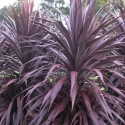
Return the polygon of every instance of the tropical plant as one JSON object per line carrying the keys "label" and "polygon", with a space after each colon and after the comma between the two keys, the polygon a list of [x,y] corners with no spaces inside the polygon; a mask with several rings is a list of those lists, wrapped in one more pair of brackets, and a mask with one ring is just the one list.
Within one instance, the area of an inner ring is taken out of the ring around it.
{"label": "tropical plant", "polygon": [[[120,124],[119,125],[125,124],[124,117],[124,101],[125,97],[124,90],[124,83],[125,77],[121,74],[123,73],[122,66],[116,63],[117,62],[124,57],[113,53],[114,50],[116,50],[116,46],[120,46],[121,42],[123,41],[124,37],[117,39],[121,36],[123,36],[124,32],[115,36],[111,33],[121,24],[115,25],[110,30],[110,28],[114,23],[118,17],[114,19],[110,18],[110,13],[112,12],[106,13],[100,20],[100,13],[103,9],[95,16],[96,0],[92,0],[86,8],[82,8],[81,0],[71,0],[70,12],[70,16],[67,22],[67,27],[64,26],[61,21],[55,21],[56,27],[55,29],[47,30],[51,35],[57,44],[57,47],[50,47],[52,52],[58,55],[58,58],[55,65],[51,68],[42,85],[43,86],[51,85],[49,79],[53,76],[53,81],[50,88],[46,94],[39,98],[37,102],[33,104],[29,114],[34,112],[39,106],[39,112],[31,121],[30,125],[36,123],[36,125],[43,124],[48,125],[52,124],[54,125],[58,124],[63,125],[101,125],[105,125],[109,124],[114,125]],[[114,82],[110,79],[115,77]],[[105,29],[109,29],[106,33]],[[38,24],[43,27],[41,24],[36,22]],[[123,88],[119,87],[117,86],[122,86]]]}
{"label": "tropical plant", "polygon": [[32,12],[33,6],[33,1],[28,3],[21,3],[21,12],[19,17],[13,7],[13,16],[8,16],[5,21],[1,23],[2,27],[0,32],[3,37],[0,50],[1,52],[0,71],[1,75],[0,104],[0,124],[3,125],[76,125],[125,125],[125,105],[125,94],[124,90],[125,86],[124,84],[125,80],[124,73],[124,55],[119,55],[116,53],[118,48],[124,46],[124,36],[125,32],[114,33],[121,24],[122,23],[116,20],[120,18],[119,16],[115,17],[111,16],[113,11],[105,11],[108,5],[104,6],[95,16],[96,0],[91,0],[89,4],[83,8],[82,5],[81,0],[70,0],[70,14],[68,19],[66,19],[66,25],[56,19],[49,16],[49,12],[44,11],[39,13],[37,10],[34,16]]}
{"label": "tropical plant", "polygon": [[[4,41],[2,40],[0,53],[1,51],[0,62],[0,76],[1,81],[0,86],[1,84],[0,97],[0,124],[3,125],[18,125],[27,125],[30,120],[29,118],[25,120],[25,116],[26,114],[28,109],[24,107],[27,101],[28,101],[27,98],[24,98],[27,93],[28,90],[28,93],[31,87],[32,87],[39,82],[43,80],[46,75],[47,69],[48,71],[53,62],[51,61],[52,59],[51,55],[46,54],[50,52],[46,48],[51,45],[52,47],[52,44],[47,44],[49,39],[49,35],[47,34],[45,30],[36,25],[33,21],[37,21],[41,22],[42,21],[38,18],[45,16],[37,11],[34,15],[32,15],[33,7],[33,1],[29,2],[22,2],[21,5],[21,11],[18,17],[18,14],[13,7],[11,8],[13,13],[13,15],[6,17],[5,21],[1,23],[2,27],[3,27],[0,31],[1,35],[4,37]],[[40,90],[37,89],[35,93],[33,95],[35,99],[36,97],[34,96],[41,96],[38,94]],[[45,24],[49,25],[49,23],[45,19],[43,23],[45,26]]]}

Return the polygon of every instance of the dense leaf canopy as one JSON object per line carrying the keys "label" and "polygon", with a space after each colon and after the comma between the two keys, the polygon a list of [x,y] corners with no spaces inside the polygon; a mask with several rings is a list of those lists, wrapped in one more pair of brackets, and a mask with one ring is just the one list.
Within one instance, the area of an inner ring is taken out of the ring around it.
{"label": "dense leaf canopy", "polygon": [[69,16],[66,17],[63,13],[59,12],[66,22],[59,20],[53,15],[53,11],[50,11],[46,8],[40,11],[40,10],[33,11],[34,1],[20,2],[20,8],[17,12],[15,7],[10,7],[0,24],[0,125],[125,125],[125,73],[124,69],[125,59],[125,53],[124,48],[125,44],[125,9],[118,5],[107,4],[96,13],[96,6],[99,1],[92,0],[82,4],[80,0],[70,0],[70,11]]}

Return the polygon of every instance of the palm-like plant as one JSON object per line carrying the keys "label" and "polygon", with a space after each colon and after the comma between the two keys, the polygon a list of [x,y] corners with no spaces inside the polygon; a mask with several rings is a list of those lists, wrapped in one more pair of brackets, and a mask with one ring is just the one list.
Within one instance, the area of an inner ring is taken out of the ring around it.
{"label": "palm-like plant", "polygon": [[[117,19],[112,19],[108,17],[109,13],[106,13],[100,21],[98,15],[94,16],[94,13],[96,5],[96,0],[92,0],[86,8],[82,8],[81,0],[71,0],[70,15],[69,19],[67,22],[67,28],[59,21],[54,21],[57,27],[51,31],[47,30],[51,35],[57,44],[57,47],[50,47],[51,51],[57,54],[58,58],[55,65],[51,68],[42,85],[42,86],[46,86],[50,84],[49,78],[53,77],[53,80],[51,88],[37,101],[39,102],[33,104],[29,113],[33,112],[39,106],[39,112],[33,119],[29,125],[36,123],[36,125],[43,124],[48,125],[52,124],[53,125],[59,124],[68,125],[105,125],[109,124],[114,125],[121,124],[119,125],[125,124],[124,117],[124,101],[125,95],[123,90],[117,87],[117,85],[124,87],[124,80],[125,78],[122,74],[121,66],[116,63],[120,58],[124,58],[124,56],[113,55],[113,51],[117,48],[114,48],[122,42],[124,37],[117,39],[124,34],[124,32],[115,36],[114,35],[110,36],[108,35],[119,25],[116,25],[111,29],[107,32],[102,32],[107,28]],[[111,76],[115,76],[115,79],[117,82],[111,80]]]}
{"label": "palm-like plant", "polygon": [[[9,15],[6,19],[8,21],[6,21],[1,24],[3,28],[0,32],[4,38],[4,42],[2,38],[1,47],[0,66],[1,80],[0,101],[0,124],[3,125],[8,125],[12,124],[16,125],[18,124],[22,125],[23,124],[27,125],[30,120],[29,119],[25,119],[25,115],[26,115],[28,109],[23,107],[26,103],[27,99],[25,98],[24,98],[27,93],[28,90],[37,83],[42,81],[46,75],[46,74],[53,62],[51,61],[52,59],[51,55],[47,55],[48,51],[47,47],[51,45],[52,44],[48,44],[49,35],[48,34],[45,30],[36,25],[33,21],[37,21],[41,22],[42,21],[38,18],[45,16],[37,11],[36,11],[33,16],[33,1],[29,2],[31,3],[26,2],[28,3],[22,2],[21,5],[21,11],[19,15],[16,12],[12,6],[12,10],[13,14],[11,18]],[[46,22],[49,26],[49,22],[45,20],[43,20],[45,26]],[[39,92],[37,89],[35,93],[34,91],[33,97]]]}
{"label": "palm-like plant", "polygon": [[121,23],[115,23],[119,17],[111,18],[111,11],[107,13],[100,19],[100,13],[104,11],[106,6],[95,15],[96,0],[92,0],[85,8],[82,8],[81,0],[71,0],[70,5],[70,15],[66,22],[67,26],[63,25],[61,21],[56,20],[52,21],[48,14],[43,13],[43,14],[36,12],[36,14],[32,15],[33,2],[29,3],[21,3],[21,12],[19,16],[12,7],[13,15],[7,18],[7,23],[2,24],[2,28],[0,32],[4,37],[5,39],[2,43],[0,61],[1,82],[0,97],[0,125],[6,125],[16,124],[23,125],[65,125],[109,125],[107,124],[116,125],[121,125],[125,124],[124,117],[125,103],[124,82],[125,78],[123,74],[124,69],[122,61],[125,57],[116,53],[117,48],[124,44],[124,32],[117,34],[113,34],[113,33]]}

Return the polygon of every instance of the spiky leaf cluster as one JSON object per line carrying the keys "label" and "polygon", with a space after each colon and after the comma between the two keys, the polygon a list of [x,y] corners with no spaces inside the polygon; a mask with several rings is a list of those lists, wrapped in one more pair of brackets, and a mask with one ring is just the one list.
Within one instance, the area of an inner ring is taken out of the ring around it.
{"label": "spiky leaf cluster", "polygon": [[33,14],[33,1],[21,3],[21,11],[19,16],[13,8],[13,16],[7,16],[4,22],[1,22],[1,27],[0,31],[1,35],[0,56],[0,86],[0,125],[56,125],[125,125],[125,94],[124,90],[125,88],[124,81],[125,83],[124,70],[124,55],[119,52],[124,46],[125,33],[122,29],[119,33],[117,29],[121,28],[123,21],[120,16],[114,16],[114,11],[110,10],[106,10],[110,5],[106,5],[95,15],[96,4],[96,0],[92,0],[88,5],[83,8],[82,5],[81,0],[70,0],[70,14],[68,19],[66,19],[66,26],[63,21],[59,21],[52,17],[51,13],[45,11],[41,12],[37,11]]}

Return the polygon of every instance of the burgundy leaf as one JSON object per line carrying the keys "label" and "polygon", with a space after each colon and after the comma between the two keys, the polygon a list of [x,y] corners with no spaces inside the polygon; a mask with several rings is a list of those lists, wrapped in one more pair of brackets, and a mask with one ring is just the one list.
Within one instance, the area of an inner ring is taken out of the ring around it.
{"label": "burgundy leaf", "polygon": [[53,88],[51,95],[51,99],[50,106],[50,108],[53,102],[57,96],[57,95],[65,81],[66,81],[67,77],[64,77],[62,78],[58,81],[57,82]]}
{"label": "burgundy leaf", "polygon": [[55,115],[53,121],[59,113],[64,110],[69,101],[69,98],[64,98],[60,105],[59,106],[59,107]]}
{"label": "burgundy leaf", "polygon": [[49,91],[44,98],[42,105],[44,105],[46,101],[50,98],[53,91],[53,89],[49,90]]}
{"label": "burgundy leaf", "polygon": [[77,94],[78,88],[77,78],[78,76],[78,72],[74,71],[72,71],[71,74],[71,87],[70,94],[72,102],[72,111],[74,106],[74,105]]}

